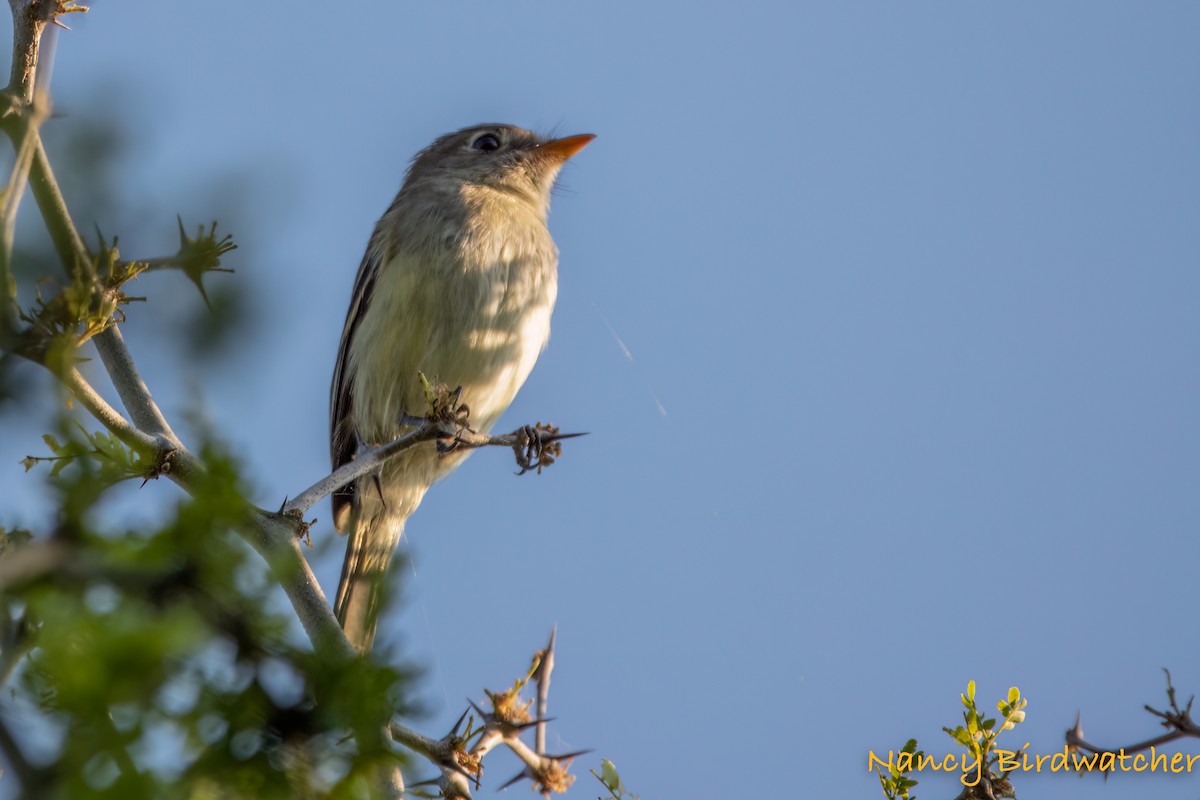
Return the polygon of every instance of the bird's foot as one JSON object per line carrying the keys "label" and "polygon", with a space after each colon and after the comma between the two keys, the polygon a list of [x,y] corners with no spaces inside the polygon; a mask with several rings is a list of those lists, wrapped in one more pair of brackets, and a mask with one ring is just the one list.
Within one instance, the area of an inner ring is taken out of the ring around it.
{"label": "bird's foot", "polygon": [[512,445],[515,457],[520,470],[517,474],[522,475],[535,469],[540,474],[543,468],[551,465],[563,453],[559,440],[580,434],[560,434],[558,426],[539,423],[534,426],[525,426],[516,431],[517,439]]}

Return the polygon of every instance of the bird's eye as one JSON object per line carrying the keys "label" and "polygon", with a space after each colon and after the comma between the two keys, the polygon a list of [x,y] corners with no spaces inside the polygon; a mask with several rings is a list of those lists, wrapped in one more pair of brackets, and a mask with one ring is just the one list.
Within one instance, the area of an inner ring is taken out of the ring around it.
{"label": "bird's eye", "polygon": [[481,135],[472,142],[471,147],[474,149],[486,152],[494,151],[500,148],[501,144],[497,136],[489,133]]}

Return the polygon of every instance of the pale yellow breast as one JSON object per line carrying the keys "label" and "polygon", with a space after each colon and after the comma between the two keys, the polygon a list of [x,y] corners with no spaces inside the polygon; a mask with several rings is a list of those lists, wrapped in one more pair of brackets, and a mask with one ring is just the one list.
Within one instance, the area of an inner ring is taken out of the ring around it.
{"label": "pale yellow breast", "polygon": [[419,251],[402,242],[386,243],[392,252],[383,263],[366,313],[349,349],[353,372],[353,416],[361,436],[370,443],[386,442],[403,431],[398,421],[403,414],[422,416],[428,409],[417,375],[420,370],[432,381],[463,387],[463,401],[470,407],[472,428],[487,431],[514,398],[548,340],[551,314],[557,294],[556,250],[541,218],[510,203],[485,201],[469,219],[466,230],[453,246],[431,246]]}

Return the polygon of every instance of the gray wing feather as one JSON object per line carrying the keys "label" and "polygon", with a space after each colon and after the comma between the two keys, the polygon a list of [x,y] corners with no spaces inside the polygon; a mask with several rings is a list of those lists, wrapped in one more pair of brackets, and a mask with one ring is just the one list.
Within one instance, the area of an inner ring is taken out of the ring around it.
{"label": "gray wing feather", "polygon": [[[341,338],[331,386],[330,403],[330,447],[331,465],[334,470],[355,458],[360,438],[352,415],[353,401],[352,391],[353,379],[350,351],[355,333],[367,310],[379,272],[379,256],[376,248],[368,246],[357,274]],[[333,492],[333,517],[339,529],[355,503],[355,481]]]}

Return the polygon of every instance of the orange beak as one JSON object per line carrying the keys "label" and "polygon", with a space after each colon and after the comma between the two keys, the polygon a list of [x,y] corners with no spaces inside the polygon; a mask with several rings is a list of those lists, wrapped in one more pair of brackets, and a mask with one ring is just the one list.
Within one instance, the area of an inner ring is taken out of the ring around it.
{"label": "orange beak", "polygon": [[593,134],[579,134],[549,141],[538,146],[537,151],[561,162],[565,161],[580,151],[597,136]]}

